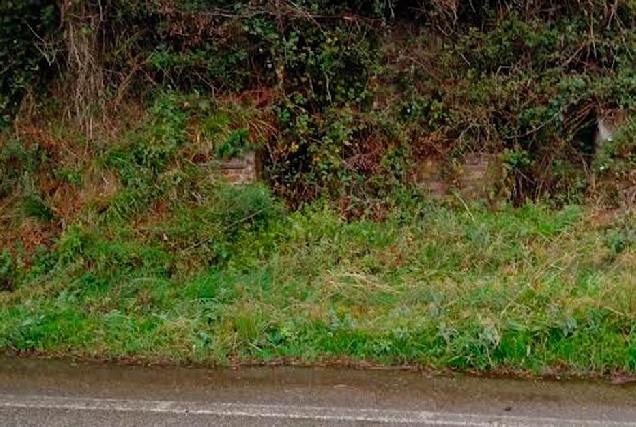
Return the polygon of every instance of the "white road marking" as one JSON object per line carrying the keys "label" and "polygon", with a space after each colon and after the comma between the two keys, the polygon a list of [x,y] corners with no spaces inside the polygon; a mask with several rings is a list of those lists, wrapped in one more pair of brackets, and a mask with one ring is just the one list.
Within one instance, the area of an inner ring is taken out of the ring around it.
{"label": "white road marking", "polygon": [[48,396],[30,396],[0,395],[0,408],[27,409],[49,409],[58,410],[148,413],[174,415],[191,415],[225,417],[313,420],[339,422],[366,422],[390,424],[410,424],[430,426],[503,427],[527,427],[574,426],[589,427],[596,426],[619,427],[636,427],[636,422],[617,422],[593,420],[572,420],[552,418],[541,418],[444,413],[423,411],[410,411],[316,407],[311,406],[268,405],[241,403],[220,403],[108,399],[79,398]]}

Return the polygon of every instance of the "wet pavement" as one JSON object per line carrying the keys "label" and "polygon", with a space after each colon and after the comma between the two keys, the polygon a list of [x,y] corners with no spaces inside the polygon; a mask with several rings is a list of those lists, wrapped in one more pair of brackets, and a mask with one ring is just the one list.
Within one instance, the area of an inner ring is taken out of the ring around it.
{"label": "wet pavement", "polygon": [[522,381],[457,377],[440,377],[411,372],[270,368],[227,370],[128,367],[27,359],[0,359],[0,425],[5,426],[217,426],[419,425],[426,426],[636,426],[636,388],[595,382]]}

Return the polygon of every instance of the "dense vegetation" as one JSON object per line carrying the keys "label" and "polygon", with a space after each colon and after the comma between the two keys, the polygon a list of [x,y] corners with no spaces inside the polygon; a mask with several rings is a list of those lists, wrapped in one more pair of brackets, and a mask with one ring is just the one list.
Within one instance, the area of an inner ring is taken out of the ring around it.
{"label": "dense vegetation", "polygon": [[65,102],[64,106],[92,138],[100,137],[93,128],[110,119],[116,120],[122,105],[132,100],[146,102],[164,87],[216,100],[233,99],[257,105],[267,126],[258,133],[258,142],[266,145],[268,175],[277,193],[297,203],[325,193],[338,197],[350,193],[364,198],[383,194],[388,181],[406,182],[410,164],[423,156],[437,155],[449,160],[467,150],[501,153],[506,169],[501,195],[522,203],[527,197],[579,200],[585,191],[593,147],[590,127],[601,107],[633,108],[636,80],[634,67],[636,3],[632,0],[605,1],[549,0],[499,1],[416,0],[328,1],[324,0],[146,1],[76,1],[57,4],[50,0],[3,2],[0,58],[7,68],[0,77],[5,121],[17,110],[22,95],[32,92],[40,102],[43,87],[56,81],[54,99]]}
{"label": "dense vegetation", "polygon": [[[104,0],[98,1],[4,0],[0,6],[0,348],[4,350],[220,362],[285,358],[308,361],[339,358],[464,369],[564,370],[598,373],[635,370],[634,305],[631,293],[636,237],[630,212],[607,215],[579,205],[602,193],[604,202],[634,202],[634,123],[628,125],[599,151],[594,144],[594,122],[605,108],[629,112],[636,107],[636,0],[568,0],[346,0]],[[424,159],[437,159],[450,166],[468,152],[492,153],[500,160],[501,173],[488,198],[503,201],[498,212],[460,198],[434,203],[414,184],[414,173]],[[216,176],[215,159],[234,156],[246,149],[258,149],[264,161],[265,185],[228,187]],[[598,185],[588,185],[594,172]]]}

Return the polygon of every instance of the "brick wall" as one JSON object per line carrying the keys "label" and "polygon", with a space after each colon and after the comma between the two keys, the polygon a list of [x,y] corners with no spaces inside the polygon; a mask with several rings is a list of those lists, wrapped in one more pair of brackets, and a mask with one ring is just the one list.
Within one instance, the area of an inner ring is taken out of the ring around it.
{"label": "brick wall", "polygon": [[[477,153],[468,153],[453,163],[449,163],[436,159],[426,159],[419,163],[414,169],[411,174],[412,181],[423,190],[435,197],[441,198],[458,194],[466,201],[487,200],[491,198],[493,190],[501,178],[500,163],[497,156],[491,154]],[[242,157],[221,161],[219,165],[220,175],[228,182],[232,184],[244,184],[256,182],[260,178],[256,152],[248,152]]]}
{"label": "brick wall", "polygon": [[242,157],[222,161],[219,168],[222,177],[228,182],[232,184],[243,184],[252,183],[258,180],[259,176],[259,173],[257,165],[257,156],[255,152],[248,152]]}
{"label": "brick wall", "polygon": [[442,198],[456,194],[460,195],[466,201],[491,200],[493,191],[502,178],[501,163],[496,155],[481,153],[468,153],[452,163],[434,159],[427,159],[419,163],[412,172],[412,178],[416,185],[434,197]]}

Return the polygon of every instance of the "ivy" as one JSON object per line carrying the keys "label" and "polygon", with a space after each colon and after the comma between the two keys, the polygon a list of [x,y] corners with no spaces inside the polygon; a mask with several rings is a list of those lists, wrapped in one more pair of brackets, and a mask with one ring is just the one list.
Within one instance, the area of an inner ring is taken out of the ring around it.
{"label": "ivy", "polygon": [[50,0],[5,0],[0,3],[0,63],[2,67],[0,71],[0,127],[6,126],[9,122],[12,115],[17,111],[22,95],[34,85],[42,82],[43,78],[51,75],[46,70],[55,60],[56,53],[54,40],[50,39],[58,21],[58,16],[54,1]]}
{"label": "ivy", "polygon": [[[140,99],[165,87],[202,96],[235,96],[261,90],[270,93],[265,106],[274,131],[266,141],[268,177],[274,188],[290,200],[300,201],[323,194],[338,196],[355,191],[383,192],[378,176],[394,179],[396,170],[407,170],[406,164],[432,152],[451,156],[470,150],[505,153],[511,186],[523,187],[519,199],[580,187],[580,176],[594,149],[576,138],[593,123],[593,110],[599,106],[635,108],[636,76],[633,65],[636,52],[636,0],[586,0],[470,0],[185,0],[102,0],[99,5],[89,0],[72,1],[95,38],[91,54],[103,74],[103,97],[122,93]],[[6,123],[17,110],[22,95],[58,72],[65,76],[64,52],[64,22],[70,16],[59,12],[51,0],[4,1],[0,6],[0,63],[0,114]],[[243,130],[229,139],[223,155],[229,155],[246,143]],[[366,187],[359,182],[374,182]]]}

